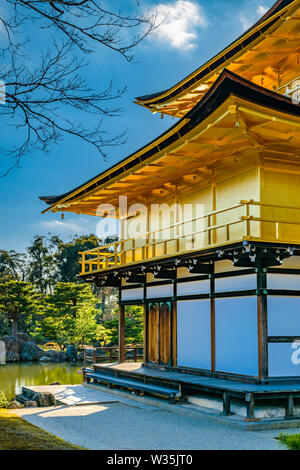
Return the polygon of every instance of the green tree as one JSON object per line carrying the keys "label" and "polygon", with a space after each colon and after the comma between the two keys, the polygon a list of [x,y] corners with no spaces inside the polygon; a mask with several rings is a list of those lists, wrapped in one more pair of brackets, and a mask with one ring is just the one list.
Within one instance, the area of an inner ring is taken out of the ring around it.
{"label": "green tree", "polygon": [[[40,331],[47,339],[54,340],[63,348],[68,344],[72,344],[78,342],[79,333],[78,326],[84,322],[85,311],[87,312],[86,317],[90,322],[86,332],[98,320],[101,314],[101,310],[95,310],[98,300],[93,294],[91,288],[88,284],[64,283],[59,283],[55,286],[53,294],[48,295],[45,299],[45,313],[40,325]],[[96,332],[96,325],[95,327],[94,336]],[[89,336],[88,332],[84,333]]]}
{"label": "green tree", "polygon": [[108,237],[103,240],[92,234],[80,236],[75,235],[70,242],[65,243],[57,236],[53,236],[50,241],[52,245],[56,248],[55,256],[58,272],[58,280],[62,282],[79,282],[79,276],[81,268],[79,261],[80,256],[79,253],[93,249],[97,247],[111,243],[118,239],[115,237]]}
{"label": "green tree", "polygon": [[17,252],[13,250],[8,251],[4,250],[0,250],[0,280],[5,280],[12,279],[21,281],[25,281],[28,267],[25,255]]}
{"label": "green tree", "polygon": [[0,314],[8,319],[12,326],[12,334],[13,336],[17,333],[19,325],[24,331],[30,332],[29,331],[34,328],[39,316],[41,309],[40,297],[32,284],[21,281],[10,280],[5,282],[0,283]]}
{"label": "green tree", "polygon": [[[142,344],[143,342],[144,318],[143,307],[137,306],[130,306],[126,308],[125,325],[125,344]],[[110,342],[114,344],[118,344],[118,318],[105,322],[104,325],[107,331],[107,335]],[[117,316],[117,311],[115,311],[115,316]]]}
{"label": "green tree", "polygon": [[33,243],[27,249],[27,253],[29,257],[29,265],[30,267],[28,275],[28,281],[34,283],[43,296],[52,291],[53,287],[57,281],[57,272],[52,243],[48,241],[46,237],[42,236],[35,236]]}
{"label": "green tree", "polygon": [[88,302],[84,302],[78,309],[75,321],[74,328],[74,342],[82,346],[86,343],[90,344],[92,342],[96,340],[97,334],[97,327],[98,327],[96,319],[97,317],[97,311],[93,304]]}

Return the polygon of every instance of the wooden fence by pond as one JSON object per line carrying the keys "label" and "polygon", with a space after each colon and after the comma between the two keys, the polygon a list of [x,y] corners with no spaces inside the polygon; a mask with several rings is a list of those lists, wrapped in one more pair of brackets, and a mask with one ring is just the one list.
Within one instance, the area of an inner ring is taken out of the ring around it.
{"label": "wooden fence by pond", "polygon": [[[110,363],[118,361],[119,355],[119,347],[101,347],[97,348],[84,348],[84,367],[87,367],[88,363],[94,363],[92,364],[103,363]],[[134,347],[125,347],[125,360],[128,362],[137,362],[143,359],[144,355],[143,346],[136,346]]]}

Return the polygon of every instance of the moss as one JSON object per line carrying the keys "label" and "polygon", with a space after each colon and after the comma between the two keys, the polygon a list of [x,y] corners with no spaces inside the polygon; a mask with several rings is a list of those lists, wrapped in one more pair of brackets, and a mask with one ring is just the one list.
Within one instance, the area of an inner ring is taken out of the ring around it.
{"label": "moss", "polygon": [[7,408],[8,402],[8,400],[7,400],[5,395],[4,392],[0,391],[0,408]]}
{"label": "moss", "polygon": [[300,434],[292,434],[294,435],[285,434],[281,433],[278,439],[281,443],[285,444],[290,450],[300,450]]}
{"label": "moss", "polygon": [[0,409],[0,450],[85,450],[85,449],[71,444],[53,435],[48,433],[33,425],[27,422],[9,410]]}

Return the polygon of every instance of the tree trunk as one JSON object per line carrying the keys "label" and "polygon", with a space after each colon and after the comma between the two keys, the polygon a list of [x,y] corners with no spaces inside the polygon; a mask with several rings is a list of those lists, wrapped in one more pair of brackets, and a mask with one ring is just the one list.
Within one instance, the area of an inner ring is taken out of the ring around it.
{"label": "tree trunk", "polygon": [[12,336],[16,336],[16,335],[18,331],[18,323],[16,319],[12,319]]}

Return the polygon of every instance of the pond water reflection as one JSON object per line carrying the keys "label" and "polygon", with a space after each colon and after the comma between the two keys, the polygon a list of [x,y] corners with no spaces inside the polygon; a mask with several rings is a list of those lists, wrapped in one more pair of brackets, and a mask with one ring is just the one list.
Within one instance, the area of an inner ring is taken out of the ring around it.
{"label": "pond water reflection", "polygon": [[62,384],[68,384],[70,385],[82,383],[82,375],[78,373],[82,365],[78,363],[76,364],[63,363],[57,364],[47,364],[43,365],[38,363],[22,363],[18,364],[12,364],[0,365],[0,391],[3,391],[9,400],[13,399],[17,393],[20,393],[22,386],[37,385],[46,385],[55,382],[59,382]]}

